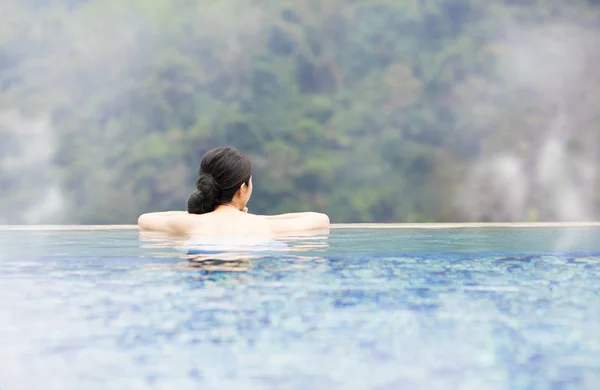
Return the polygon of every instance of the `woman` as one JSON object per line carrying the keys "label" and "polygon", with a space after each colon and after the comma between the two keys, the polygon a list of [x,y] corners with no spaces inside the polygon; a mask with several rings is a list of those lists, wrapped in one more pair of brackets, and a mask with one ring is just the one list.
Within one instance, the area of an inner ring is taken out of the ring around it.
{"label": "woman", "polygon": [[210,149],[202,158],[195,191],[189,196],[187,204],[188,211],[161,212],[142,214],[137,221],[141,229],[200,235],[274,236],[316,230],[328,230],[330,222],[328,215],[312,212],[287,214],[272,216],[263,216],[248,214],[247,204],[252,194],[252,180],[251,163],[245,154],[232,147]]}

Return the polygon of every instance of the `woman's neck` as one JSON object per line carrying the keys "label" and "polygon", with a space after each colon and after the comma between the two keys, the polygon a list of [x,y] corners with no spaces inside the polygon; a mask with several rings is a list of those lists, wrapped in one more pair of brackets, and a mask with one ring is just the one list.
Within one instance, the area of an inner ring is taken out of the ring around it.
{"label": "woman's neck", "polygon": [[215,211],[242,211],[242,209],[232,202],[228,203],[222,204],[215,208]]}

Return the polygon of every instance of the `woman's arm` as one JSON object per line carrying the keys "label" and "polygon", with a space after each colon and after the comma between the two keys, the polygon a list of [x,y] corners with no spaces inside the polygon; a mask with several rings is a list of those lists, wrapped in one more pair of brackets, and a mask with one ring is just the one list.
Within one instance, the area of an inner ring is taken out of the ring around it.
{"label": "woman's arm", "polygon": [[276,215],[267,215],[263,216],[267,219],[272,220],[277,220],[290,219],[306,217],[316,217],[320,214],[319,213],[311,212],[300,212],[296,213],[291,213]]}
{"label": "woman's arm", "polygon": [[277,216],[267,217],[272,233],[279,234],[294,233],[307,231],[328,230],[330,226],[330,218],[325,214],[313,212],[308,212],[302,213],[285,214]]}
{"label": "woman's arm", "polygon": [[193,217],[187,211],[169,211],[165,212],[157,212],[142,214],[138,219],[138,225],[140,229],[178,233],[183,233],[187,232],[192,222]]}
{"label": "woman's arm", "polygon": [[[266,219],[269,223],[272,231],[277,234],[283,233],[322,230],[329,230],[330,226],[330,219],[326,214],[314,212],[299,212],[276,215],[255,215],[259,217]],[[247,212],[247,208],[245,208],[243,212]]]}
{"label": "woman's arm", "polygon": [[160,216],[166,216],[181,215],[185,215],[189,213],[186,211],[165,211],[163,212],[155,212],[143,214],[143,215]]}
{"label": "woman's arm", "polygon": [[[275,215],[264,215],[250,214],[256,216],[270,220],[278,220],[289,219],[305,217],[314,217],[318,215],[319,215],[319,213],[311,212],[298,212],[296,213],[290,213]],[[247,213],[247,208],[246,207],[243,211]]]}

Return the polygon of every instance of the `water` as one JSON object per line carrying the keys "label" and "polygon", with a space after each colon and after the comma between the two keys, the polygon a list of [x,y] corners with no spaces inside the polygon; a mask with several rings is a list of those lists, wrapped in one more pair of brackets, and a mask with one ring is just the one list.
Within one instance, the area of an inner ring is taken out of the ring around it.
{"label": "water", "polygon": [[576,228],[568,229],[523,229],[437,230],[355,229],[333,230],[330,235],[286,240],[285,245],[257,251],[233,248],[218,255],[185,255],[184,240],[153,234],[139,235],[138,231],[0,231],[0,389],[407,389],[599,389],[600,381],[600,229]]}

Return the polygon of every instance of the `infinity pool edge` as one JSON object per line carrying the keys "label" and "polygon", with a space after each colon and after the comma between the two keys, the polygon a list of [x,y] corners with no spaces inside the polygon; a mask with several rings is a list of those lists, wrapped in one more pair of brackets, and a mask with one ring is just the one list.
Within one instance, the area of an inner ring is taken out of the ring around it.
{"label": "infinity pool edge", "polygon": [[[600,227],[600,222],[545,222],[543,223],[367,223],[345,224],[332,224],[331,229],[447,229],[500,228],[555,228],[578,227]],[[91,231],[104,230],[138,230],[138,225],[0,225],[0,231],[62,231],[85,230]]]}

